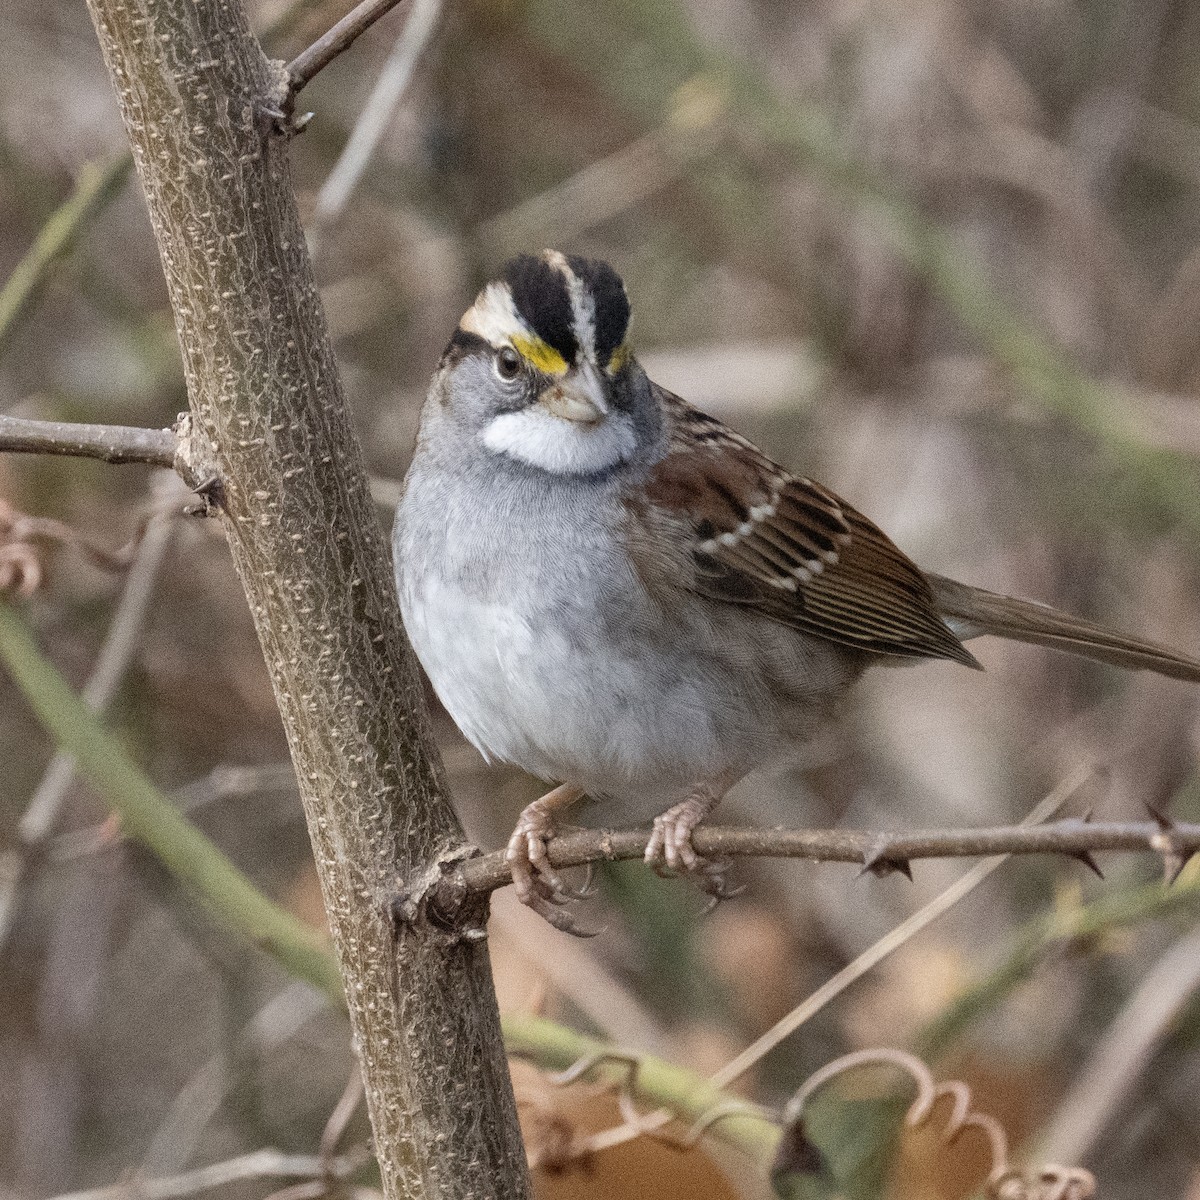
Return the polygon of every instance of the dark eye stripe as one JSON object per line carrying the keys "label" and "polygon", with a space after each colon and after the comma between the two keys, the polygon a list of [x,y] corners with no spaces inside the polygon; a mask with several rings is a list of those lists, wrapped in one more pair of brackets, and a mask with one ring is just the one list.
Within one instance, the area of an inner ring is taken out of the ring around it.
{"label": "dark eye stripe", "polygon": [[450,363],[456,363],[471,354],[484,352],[489,353],[493,352],[491,345],[481,336],[458,327],[452,335],[441,360],[443,365]]}

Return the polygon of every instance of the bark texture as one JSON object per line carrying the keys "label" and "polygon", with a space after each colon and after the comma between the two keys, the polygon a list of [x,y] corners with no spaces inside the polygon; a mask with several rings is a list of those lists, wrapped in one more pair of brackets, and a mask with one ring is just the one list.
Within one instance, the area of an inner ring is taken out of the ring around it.
{"label": "bark texture", "polygon": [[182,347],[192,417],[182,437],[186,474],[220,482],[204,492],[219,507],[262,645],[291,748],[343,978],[388,1197],[525,1197],[529,1189],[484,942],[448,935],[425,920],[390,925],[387,902],[399,886],[412,889],[460,851],[464,838],[446,796],[393,592],[386,549],[374,518],[292,192],[285,137],[275,115],[286,106],[286,75],[262,55],[238,0],[88,0],[151,212]]}

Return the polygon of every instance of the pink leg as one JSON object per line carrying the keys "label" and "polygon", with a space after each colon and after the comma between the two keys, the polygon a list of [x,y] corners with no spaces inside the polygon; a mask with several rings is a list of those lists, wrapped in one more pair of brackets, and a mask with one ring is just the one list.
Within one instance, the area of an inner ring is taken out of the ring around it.
{"label": "pink leg", "polygon": [[548,861],[547,845],[557,832],[555,816],[557,811],[575,802],[584,795],[584,790],[569,784],[562,784],[529,805],[523,810],[507,845],[505,856],[511,870],[514,887],[519,900],[536,911],[558,929],[581,936],[589,936],[577,926],[574,920],[558,906],[571,899],[579,898],[580,893],[569,887]]}
{"label": "pink leg", "polygon": [[683,801],[673,806],[654,820],[652,833],[644,855],[644,861],[659,873],[694,875],[704,890],[717,899],[729,898],[738,892],[728,888],[724,877],[725,863],[707,860],[696,853],[691,835],[722,799],[728,785],[700,785]]}

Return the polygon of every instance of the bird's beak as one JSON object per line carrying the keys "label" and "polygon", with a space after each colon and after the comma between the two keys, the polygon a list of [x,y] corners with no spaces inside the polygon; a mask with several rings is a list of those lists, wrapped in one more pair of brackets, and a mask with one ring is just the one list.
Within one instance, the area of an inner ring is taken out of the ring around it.
{"label": "bird's beak", "polygon": [[543,408],[553,415],[572,422],[588,425],[600,423],[610,410],[600,375],[591,363],[585,362],[570,372],[560,381],[546,388],[541,394],[539,401]]}

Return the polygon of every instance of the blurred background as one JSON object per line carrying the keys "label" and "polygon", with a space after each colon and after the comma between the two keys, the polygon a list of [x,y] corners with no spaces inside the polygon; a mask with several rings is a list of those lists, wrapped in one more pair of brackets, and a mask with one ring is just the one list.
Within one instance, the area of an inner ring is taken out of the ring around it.
{"label": "blurred background", "polygon": [[[1200,413],[1200,6],[1167,0],[423,0],[386,18],[303,93],[315,117],[293,144],[294,175],[350,400],[387,524],[427,381],[460,312],[508,254],[549,245],[608,258],[624,276],[635,308],[633,342],[651,375],[864,509],[921,565],[988,588],[1038,598],[1200,655]],[[266,1146],[312,1154],[353,1069],[343,1020],[267,959],[218,933],[151,860],[121,839],[86,785],[43,778],[54,750],[9,678],[0,681],[0,1187],[33,1198],[109,1184],[134,1170],[161,1176]],[[913,1047],[970,1085],[1022,1152],[1092,1167],[1105,1197],[1200,1198],[1200,880],[1193,862],[1169,902],[1145,902],[1160,862],[1105,855],[1103,882],[1072,861],[1014,860],[807,1024],[742,1082],[754,1099],[779,1104],[813,1069],[845,1050],[883,1043]],[[123,744],[262,888],[314,924],[323,914],[281,729],[245,603],[216,522],[156,516],[132,563],[119,553],[154,513],[179,513],[183,487],[142,468],[0,455],[0,540],[20,541],[20,513],[66,523],[36,543],[37,588],[22,605],[46,652],[79,689],[114,636],[128,653],[107,718]],[[1067,811],[1141,820],[1146,804],[1199,820],[1197,688],[991,641],[974,645],[986,675],[942,664],[876,672],[859,689],[843,730],[800,767],[739,786],[722,820],[900,829],[1017,821],[1081,764],[1098,767]],[[18,312],[0,312],[0,412],[163,427],[187,404],[159,260],[86,10],[79,0],[6,0],[0,8],[0,280],[17,269],[58,207],[75,196],[74,243]],[[968,864],[918,862],[913,882],[831,865],[763,861],[734,868],[747,893],[708,916],[698,893],[632,866],[605,872],[582,920],[603,935],[578,943],[496,896],[492,945],[500,1001],[710,1072],[848,962],[958,877]],[[538,1172],[541,1197],[766,1195],[766,1184],[743,1164],[639,1141],[557,1174]],[[484,763],[433,708],[461,817],[483,847],[500,846],[537,783]],[[946,1199],[974,1194],[986,1169],[980,1148],[908,1137],[856,1194]],[[617,1120],[612,1100],[552,1086],[523,1066],[516,1077],[532,1148]],[[349,7],[320,0],[251,6],[270,54],[290,59]],[[1097,902],[1108,906],[1088,937],[1041,943],[1033,930]],[[114,613],[131,590],[146,604],[114,635]],[[278,1185],[254,1179],[217,1190],[255,1198]]]}

